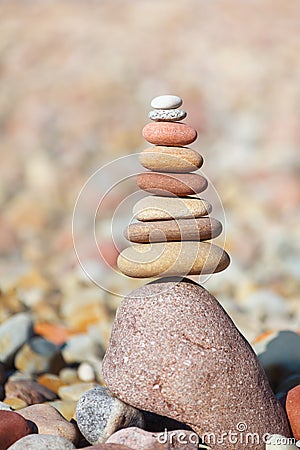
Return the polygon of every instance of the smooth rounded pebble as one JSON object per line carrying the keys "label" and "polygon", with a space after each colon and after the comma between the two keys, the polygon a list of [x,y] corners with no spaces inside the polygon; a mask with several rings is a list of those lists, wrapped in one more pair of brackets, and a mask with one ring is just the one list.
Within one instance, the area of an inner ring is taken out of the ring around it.
{"label": "smooth rounded pebble", "polygon": [[29,420],[35,424],[37,428],[39,434],[50,435],[54,435],[63,437],[76,444],[80,438],[80,434],[76,426],[68,421],[53,407],[47,404],[35,404],[27,407],[23,409],[18,410],[18,414],[22,416],[27,420]]}
{"label": "smooth rounded pebble", "polygon": [[151,103],[151,107],[155,109],[174,109],[178,108],[182,105],[183,101],[182,100],[179,96],[173,95],[162,95],[156,97],[152,99]]}
{"label": "smooth rounded pebble", "polygon": [[294,436],[297,440],[300,440],[300,384],[289,391],[287,395],[286,402],[286,410],[291,428]]}
{"label": "smooth rounded pebble", "polygon": [[288,442],[290,442],[290,438],[285,438],[287,437],[277,434],[272,434],[267,440],[265,450],[294,450],[298,448],[298,449],[300,448]]}
{"label": "smooth rounded pebble", "polygon": [[23,373],[31,374],[35,374],[54,371],[58,368],[62,368],[62,362],[60,355],[59,347],[47,340],[39,336],[35,336],[23,345],[16,355],[14,362],[15,367]]}
{"label": "smooth rounded pebble", "polygon": [[149,119],[153,120],[154,121],[171,121],[173,122],[183,120],[187,115],[186,111],[179,109],[162,109],[160,110],[154,110],[150,111],[148,115]]}
{"label": "smooth rounded pebble", "polygon": [[101,444],[93,446],[85,447],[83,447],[87,450],[132,450],[132,449],[126,446],[119,444],[110,444],[104,443],[106,444]]}
{"label": "smooth rounded pebble", "polygon": [[64,438],[59,436],[38,434],[34,434],[25,437],[14,443],[8,450],[70,450],[75,449],[75,446],[68,440]]}
{"label": "smooth rounded pebble", "polygon": [[221,248],[208,242],[183,241],[185,242],[173,242],[146,244],[134,244],[121,252],[118,258],[118,267],[121,272],[128,276],[136,278],[142,278],[162,276],[181,276],[190,275],[209,274],[222,271],[229,265],[230,261],[229,255]]}
{"label": "smooth rounded pebble", "polygon": [[134,218],[140,221],[167,220],[174,219],[180,219],[197,218],[211,213],[212,207],[208,201],[197,198],[174,198],[158,196],[146,196],[140,200],[134,205],[133,210]]}
{"label": "smooth rounded pebble", "polygon": [[[212,447],[218,450],[265,450],[263,436],[268,433],[290,436],[289,427],[285,413],[272,392],[267,377],[250,345],[240,333],[230,318],[214,296],[198,284],[186,279],[171,278],[159,280],[145,285],[131,293],[122,300],[115,319],[110,341],[103,363],[103,376],[108,387],[118,398],[138,408],[175,419],[187,424],[200,436],[212,432],[219,441],[223,435],[224,443]],[[233,444],[224,433],[235,430],[242,421],[241,430],[245,423],[247,433],[259,433],[260,444]]]}
{"label": "smooth rounded pebble", "polygon": [[78,402],[76,410],[76,417],[78,426],[82,434],[88,442],[94,445],[105,442],[111,434],[121,428],[129,426],[143,426],[144,421],[142,413],[138,410],[124,403],[117,398],[111,395],[107,388],[99,386],[85,393]]}
{"label": "smooth rounded pebble", "polygon": [[16,412],[0,410],[0,450],[5,450],[15,442],[25,436],[31,433],[31,428],[28,422]]}
{"label": "smooth rounded pebble", "polygon": [[196,151],[186,147],[153,146],[142,151],[139,156],[139,161],[142,166],[150,170],[161,172],[182,172],[182,173],[195,171],[201,167],[203,163],[203,157]]}
{"label": "smooth rounded pebble", "polygon": [[141,222],[130,224],[124,231],[124,237],[128,240],[134,242],[141,243],[173,241],[201,241],[215,238],[222,233],[222,224],[216,219],[208,217],[203,217],[196,219],[185,219],[145,222]]}
{"label": "smooth rounded pebble", "polygon": [[185,430],[176,430],[168,432],[156,433],[150,432],[134,427],[128,427],[120,430],[113,434],[107,441],[107,443],[118,443],[126,445],[134,450],[169,450],[174,449],[181,450],[196,450],[201,448],[197,445],[201,442],[198,436],[193,432]]}
{"label": "smooth rounded pebble", "polygon": [[144,138],[149,142],[156,145],[171,146],[183,146],[188,145],[194,142],[197,138],[197,131],[193,128],[183,123],[169,122],[150,122],[143,128],[142,133]]}
{"label": "smooth rounded pebble", "polygon": [[202,192],[207,188],[208,184],[207,180],[199,174],[188,174],[166,173],[168,174],[153,172],[146,172],[137,175],[136,182],[139,188],[148,192],[162,196],[179,196],[179,197],[197,194]]}
{"label": "smooth rounded pebble", "polygon": [[57,395],[52,391],[44,386],[34,381],[28,380],[21,380],[10,380],[5,384],[6,397],[7,399],[12,398],[17,398],[24,401],[28,405],[42,403],[46,401],[50,401],[56,399]]}
{"label": "smooth rounded pebble", "polygon": [[[9,318],[3,322],[0,326],[0,359],[3,363],[8,364],[12,363],[14,357],[19,348],[33,336],[33,321],[31,315],[28,313],[18,313]],[[18,332],[13,332],[13,330],[18,330]]]}

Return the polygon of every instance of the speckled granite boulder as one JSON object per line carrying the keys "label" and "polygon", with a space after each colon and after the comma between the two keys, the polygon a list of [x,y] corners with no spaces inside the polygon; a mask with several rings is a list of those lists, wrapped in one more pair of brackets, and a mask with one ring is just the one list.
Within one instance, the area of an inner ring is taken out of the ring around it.
{"label": "speckled granite boulder", "polygon": [[111,434],[120,429],[129,426],[143,426],[144,421],[142,412],[124,403],[110,394],[107,388],[101,386],[97,386],[84,394],[80,399],[77,405],[76,412],[76,417],[78,426],[82,434],[88,442],[94,445],[103,443],[108,439]]}
{"label": "speckled granite boulder", "polygon": [[208,433],[214,433],[215,438],[223,442],[213,445],[213,449],[240,450],[248,448],[246,444],[234,444],[226,437],[222,438],[222,434],[237,430],[238,424],[245,423],[248,432],[258,433],[261,437],[260,444],[251,445],[252,450],[264,450],[262,437],[266,433],[290,436],[288,423],[284,412],[271,390],[266,376],[249,344],[239,332],[230,318],[215,298],[201,286],[186,279],[181,280],[172,278],[159,280],[145,285],[124,298],[117,313],[110,342],[103,364],[103,376],[110,390],[119,398],[132,406],[176,419],[190,426],[200,437]]}

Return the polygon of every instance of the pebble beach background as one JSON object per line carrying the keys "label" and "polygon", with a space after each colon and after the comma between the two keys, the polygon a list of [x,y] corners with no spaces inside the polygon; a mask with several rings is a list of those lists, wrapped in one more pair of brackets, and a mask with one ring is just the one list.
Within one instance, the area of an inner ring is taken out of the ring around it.
{"label": "pebble beach background", "polygon": [[[63,364],[76,367],[89,355],[90,368],[99,363],[107,345],[115,310],[121,299],[95,286],[84,274],[74,252],[72,236],[72,213],[80,189],[96,169],[116,158],[140,151],[148,146],[140,132],[148,120],[147,116],[151,99],[159,94],[172,93],[182,96],[188,116],[185,122],[199,130],[199,138],[192,146],[204,156],[204,171],[219,193],[226,214],[226,248],[233,261],[225,272],[212,277],[203,285],[220,300],[246,338],[252,342],[263,332],[273,330],[300,331],[299,284],[300,267],[299,254],[300,234],[299,223],[300,65],[299,2],[282,0],[250,1],[226,0],[211,2],[201,0],[129,1],[18,1],[1,2],[0,54],[1,70],[0,121],[1,125],[0,228],[0,327],[22,312],[33,321],[34,333],[57,345],[67,344]],[[105,277],[113,292],[128,292],[137,287],[137,282],[105,268],[89,243],[89,232],[83,222],[79,238],[84,252],[84,264]],[[125,192],[121,192],[105,202],[105,210],[99,226],[99,246],[107,259],[114,266],[117,255],[110,238],[110,218]],[[40,371],[26,366],[28,348],[23,351],[17,362],[19,370],[30,375]],[[64,393],[60,397],[75,402],[81,395]],[[95,380],[86,367],[82,379]],[[9,326],[12,341],[17,328]]]}

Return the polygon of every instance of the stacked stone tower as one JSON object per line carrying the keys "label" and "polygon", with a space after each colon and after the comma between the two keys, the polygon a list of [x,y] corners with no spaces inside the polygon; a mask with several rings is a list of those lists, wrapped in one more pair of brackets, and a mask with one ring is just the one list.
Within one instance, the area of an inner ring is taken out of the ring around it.
{"label": "stacked stone tower", "polygon": [[154,108],[148,115],[154,121],[144,126],[143,135],[146,140],[155,145],[141,152],[139,159],[141,165],[150,171],[139,174],[136,181],[139,188],[152,194],[139,201],[134,208],[134,217],[139,221],[128,226],[124,232],[126,238],[135,244],[122,252],[118,260],[118,267],[126,275],[139,278],[155,277],[163,275],[181,276],[207,274],[224,270],[229,265],[229,256],[223,249],[206,241],[217,237],[222,231],[222,226],[219,221],[208,216],[212,209],[211,205],[205,200],[197,197],[209,186],[207,181],[203,176],[193,173],[203,165],[203,158],[198,152],[186,147],[197,139],[197,130],[179,121],[186,117],[186,112],[179,108],[182,104],[181,98],[173,95],[164,95],[153,99],[150,105]]}

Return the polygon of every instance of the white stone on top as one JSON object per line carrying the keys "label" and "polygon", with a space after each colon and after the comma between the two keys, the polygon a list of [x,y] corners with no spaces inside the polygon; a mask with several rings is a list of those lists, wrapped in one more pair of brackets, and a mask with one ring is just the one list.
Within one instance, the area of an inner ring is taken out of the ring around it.
{"label": "white stone on top", "polygon": [[178,108],[182,105],[183,101],[182,100],[179,96],[173,95],[160,95],[162,96],[155,97],[151,102],[151,107],[155,109],[174,109]]}

